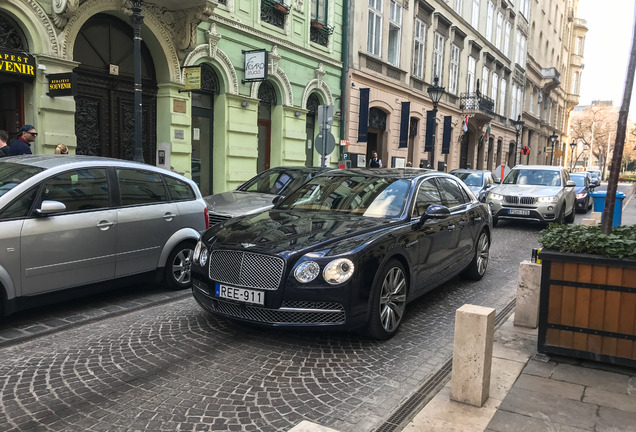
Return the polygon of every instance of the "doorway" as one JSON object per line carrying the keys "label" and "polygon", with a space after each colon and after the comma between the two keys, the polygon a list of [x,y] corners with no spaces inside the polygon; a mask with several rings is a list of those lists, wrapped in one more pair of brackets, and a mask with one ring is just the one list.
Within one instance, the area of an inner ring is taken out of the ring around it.
{"label": "doorway", "polygon": [[213,190],[213,101],[212,95],[196,93],[192,93],[192,112],[191,135],[192,143],[191,166],[192,179],[199,187],[203,196],[212,194]]}
{"label": "doorway", "polygon": [[259,105],[258,108],[258,140],[257,169],[257,174],[270,168],[271,158],[271,132],[272,108],[276,105],[277,101],[275,90],[272,84],[267,81],[263,81],[259,87],[258,92]]}

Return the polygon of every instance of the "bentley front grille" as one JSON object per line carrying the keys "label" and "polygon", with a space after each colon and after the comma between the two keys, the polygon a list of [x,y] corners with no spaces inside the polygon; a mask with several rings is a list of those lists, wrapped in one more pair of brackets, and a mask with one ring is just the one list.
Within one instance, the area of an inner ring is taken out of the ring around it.
{"label": "bentley front grille", "polygon": [[268,290],[274,290],[278,289],[282,278],[284,267],[284,260],[280,258],[272,256],[249,252],[226,250],[216,250],[211,253],[209,268],[209,277],[214,281],[240,287]]}

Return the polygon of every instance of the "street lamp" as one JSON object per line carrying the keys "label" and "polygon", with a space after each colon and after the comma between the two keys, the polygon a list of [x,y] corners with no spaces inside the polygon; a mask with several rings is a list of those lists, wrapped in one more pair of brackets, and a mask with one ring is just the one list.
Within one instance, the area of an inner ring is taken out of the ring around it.
{"label": "street lamp", "polygon": [[145,18],[141,15],[143,0],[132,0],[132,9],[131,21],[133,28],[134,42],[133,40],[134,70],[134,160],[138,162],[144,162],[142,142],[142,115],[143,111],[142,104],[142,90],[141,67],[141,26]]}
{"label": "street lamp", "polygon": [[[435,76],[433,86],[428,86],[427,91],[432,101],[433,105],[433,117],[436,118],[438,104],[442,97],[445,91],[445,88],[438,85],[439,78]],[[435,136],[436,124],[434,125],[432,137],[433,136],[431,155],[430,157],[431,163],[431,167],[435,170]]]}
{"label": "street lamp", "polygon": [[523,128],[524,122],[520,119],[521,115],[518,115],[517,120],[513,120],[512,122],[515,128],[516,134],[515,146],[514,165],[518,164],[517,163],[517,154],[519,153],[518,148],[518,144],[519,136]]}
{"label": "street lamp", "polygon": [[550,164],[551,166],[553,163],[554,149],[556,141],[558,137],[554,132],[549,138],[550,138],[552,145],[551,153]]}
{"label": "street lamp", "polygon": [[577,143],[573,141],[570,145],[571,147],[572,152],[571,153],[571,167],[570,171],[572,172],[574,169],[574,158],[575,152],[577,145]]}

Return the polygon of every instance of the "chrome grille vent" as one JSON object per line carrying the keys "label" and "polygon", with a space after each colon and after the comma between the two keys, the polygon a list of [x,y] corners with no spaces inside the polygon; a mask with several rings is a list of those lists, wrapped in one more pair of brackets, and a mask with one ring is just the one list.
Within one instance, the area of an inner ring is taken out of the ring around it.
{"label": "chrome grille vent", "polygon": [[230,219],[230,217],[228,216],[223,216],[215,214],[209,213],[209,214],[208,218],[210,227]]}
{"label": "chrome grille vent", "polygon": [[209,277],[214,281],[240,287],[270,290],[274,290],[278,289],[282,278],[284,267],[284,260],[280,258],[266,255],[249,252],[226,250],[214,250],[210,258]]}
{"label": "chrome grille vent", "polygon": [[537,202],[535,197],[527,197],[521,196],[523,197],[513,196],[504,196],[504,201],[509,204],[533,205]]}

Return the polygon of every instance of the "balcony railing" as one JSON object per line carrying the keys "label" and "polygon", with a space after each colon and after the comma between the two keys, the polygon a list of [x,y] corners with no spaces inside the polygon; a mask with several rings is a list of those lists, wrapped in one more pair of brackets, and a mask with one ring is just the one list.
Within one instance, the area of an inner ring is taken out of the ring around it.
{"label": "balcony railing", "polygon": [[277,27],[284,29],[285,25],[285,19],[287,14],[289,14],[290,7],[284,1],[280,0],[261,0],[261,21],[266,22]]}
{"label": "balcony railing", "polygon": [[475,93],[462,93],[460,97],[460,109],[465,110],[472,110],[481,111],[486,113],[492,115],[494,110],[494,100],[477,92]]}

